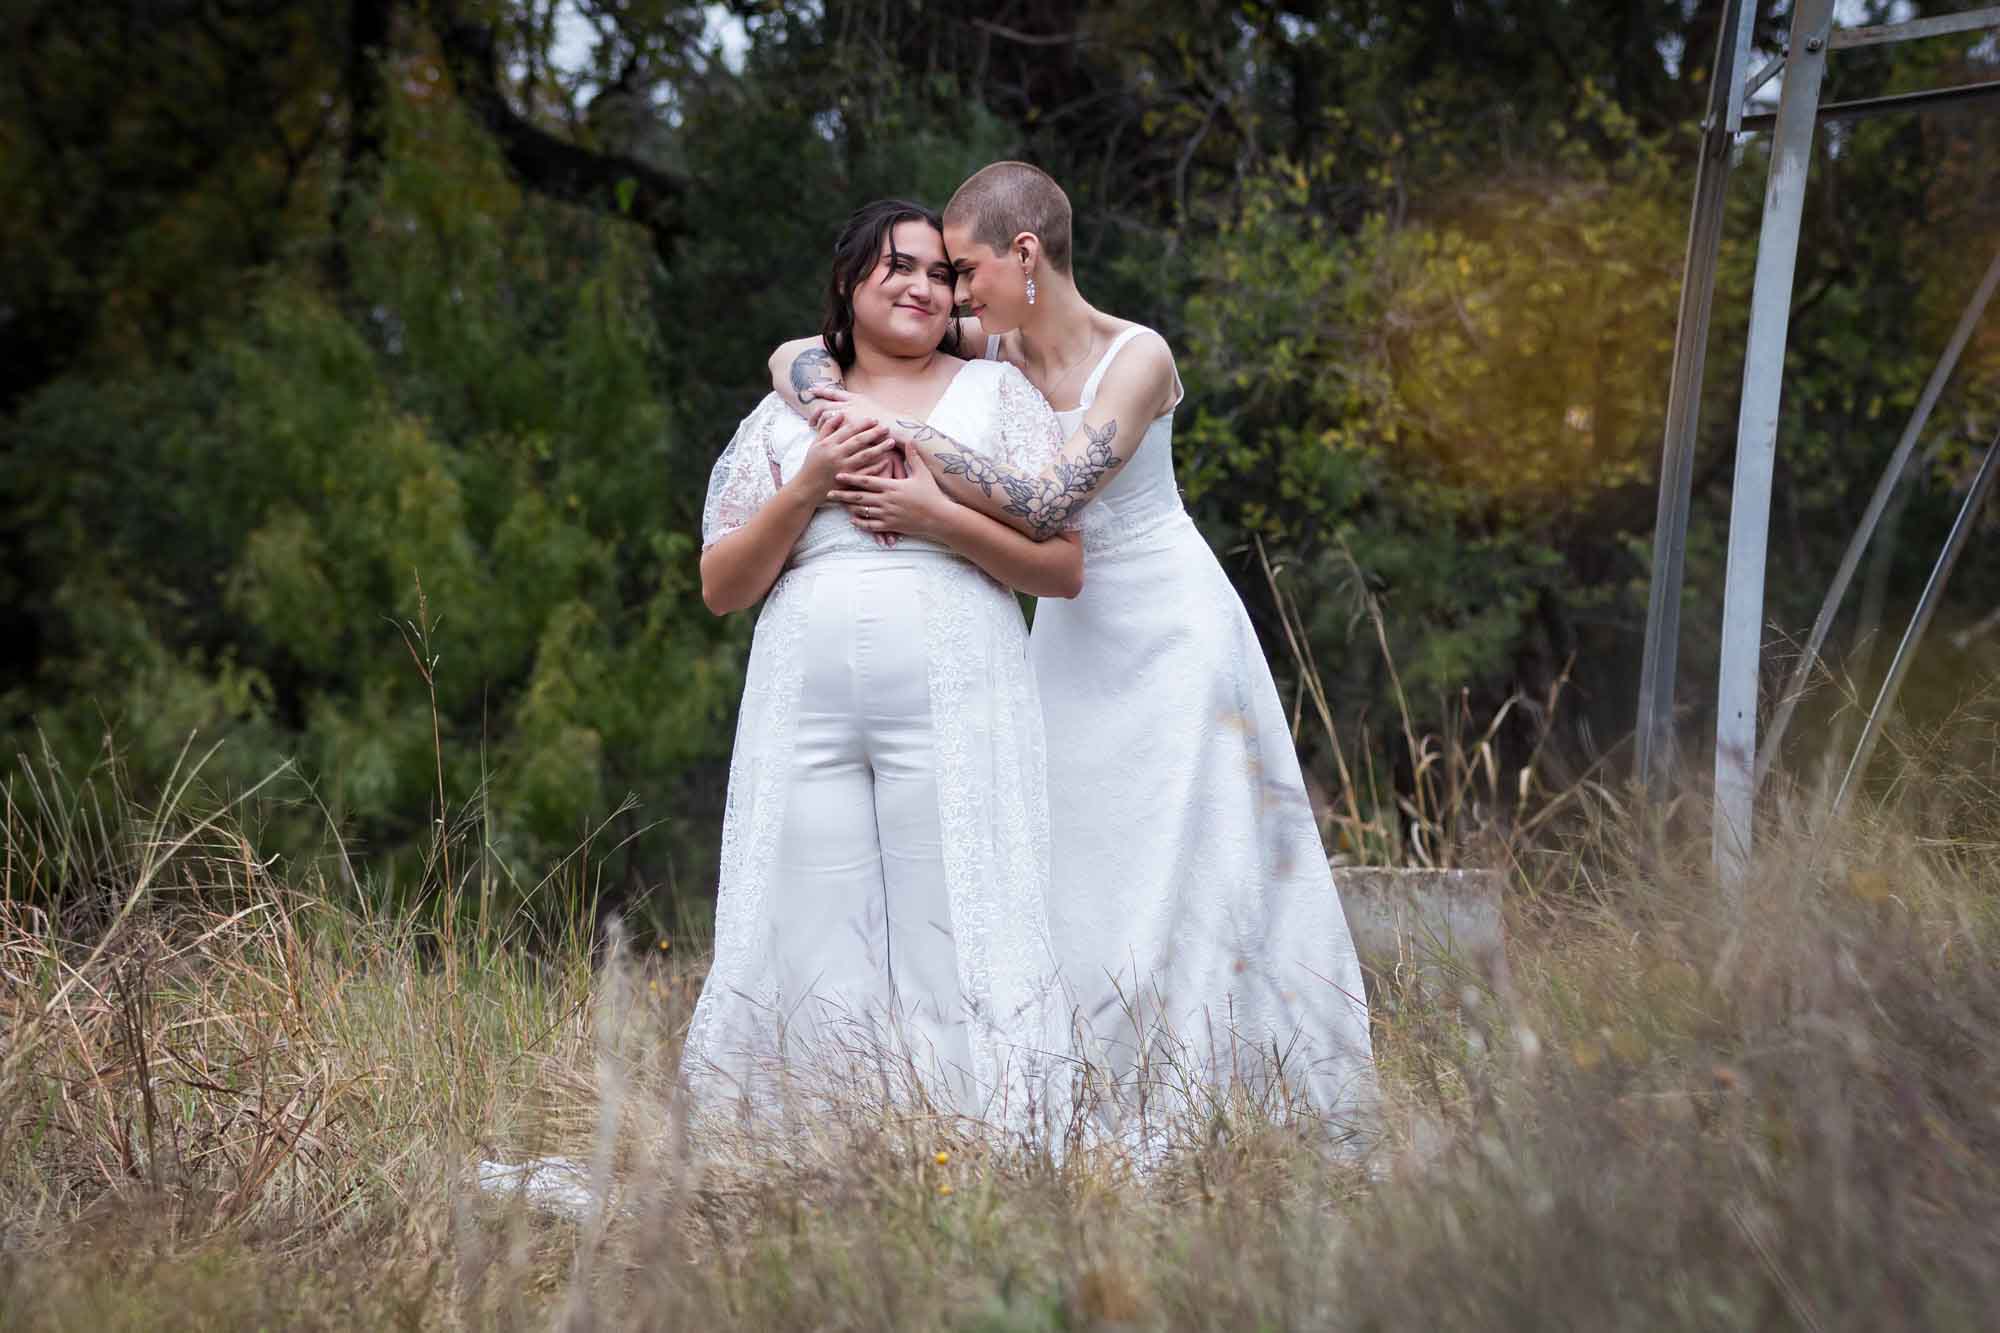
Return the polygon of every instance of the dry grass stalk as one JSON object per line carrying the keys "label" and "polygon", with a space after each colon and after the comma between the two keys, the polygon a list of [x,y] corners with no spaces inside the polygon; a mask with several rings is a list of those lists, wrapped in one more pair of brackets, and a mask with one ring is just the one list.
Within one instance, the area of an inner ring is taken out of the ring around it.
{"label": "dry grass stalk", "polygon": [[[1159,1126],[1165,1146],[1146,1173],[1112,1144],[1055,1154],[862,1092],[790,1133],[697,1139],[672,1110],[678,1042],[703,972],[699,950],[613,949],[594,972],[585,936],[530,953],[501,929],[458,936],[450,967],[421,919],[372,917],[308,874],[286,882],[224,812],[141,811],[64,789],[43,771],[44,800],[8,804],[9,900],[1,905],[0,1318],[10,1329],[71,1326],[952,1328],[1972,1326],[2000,1291],[2000,977],[1999,839],[1951,840],[1937,821],[1967,807],[1937,792],[1953,775],[1896,784],[1902,807],[1821,831],[1802,801],[1766,837],[1757,890],[1728,912],[1685,843],[1599,789],[1578,793],[1519,861],[1534,890],[1518,911],[1511,1007],[1483,994],[1447,1009],[1403,1002],[1378,1020],[1391,1141],[1380,1180],[1330,1161],[1279,1107],[1220,1095]],[[579,1225],[469,1188],[472,1161],[555,1153],[585,1161],[607,1208]],[[79,884],[130,911],[76,911]],[[133,892],[142,875],[176,886],[171,899]]]}

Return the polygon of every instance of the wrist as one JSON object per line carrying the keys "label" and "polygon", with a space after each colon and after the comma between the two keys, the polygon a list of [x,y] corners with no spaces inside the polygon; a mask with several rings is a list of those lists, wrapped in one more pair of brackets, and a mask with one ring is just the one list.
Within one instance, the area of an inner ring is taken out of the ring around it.
{"label": "wrist", "polygon": [[955,549],[959,549],[966,532],[966,512],[957,503],[947,502],[930,506],[923,511],[921,525],[922,531],[915,534]]}
{"label": "wrist", "polygon": [[816,492],[813,481],[802,471],[781,485],[778,495],[782,500],[797,509],[809,512],[817,508],[831,488],[830,484],[820,485]]}

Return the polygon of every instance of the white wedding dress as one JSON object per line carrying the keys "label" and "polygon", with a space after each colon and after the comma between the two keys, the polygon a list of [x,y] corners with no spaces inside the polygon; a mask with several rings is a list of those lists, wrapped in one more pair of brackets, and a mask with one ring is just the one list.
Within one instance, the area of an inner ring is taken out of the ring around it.
{"label": "white wedding dress", "polygon": [[[1302,1094],[1316,1114],[1363,1139],[1373,1128],[1376,1086],[1360,967],[1304,786],[1285,711],[1242,601],[1181,503],[1172,468],[1172,410],[1150,423],[1136,452],[1080,513],[1086,576],[1080,597],[1037,603],[1029,649],[1048,731],[1052,822],[1051,928],[1076,1021],[1093,1053],[1128,1091],[1167,1113],[1198,1108],[1203,1088],[1230,1084]],[[1077,409],[1058,414],[1065,437],[1076,430],[1115,356],[1146,329],[1132,327],[1116,338],[1085,383]]]}
{"label": "white wedding dress", "polygon": [[[1014,1127],[1041,1115],[1054,963],[1047,936],[1048,810],[1042,718],[1026,654],[1026,627],[1015,595],[949,549],[909,537],[887,550],[852,525],[844,508],[827,504],[812,517],[757,618],[732,757],[722,842],[714,958],[688,1034],[681,1066],[700,1106],[810,1114],[837,1099],[895,1084],[955,1111]],[[1041,471],[1057,456],[1061,438],[1054,414],[1015,367],[973,360],[952,381],[930,419],[966,446],[1013,467]],[[713,471],[703,522],[704,549],[744,524],[801,465],[813,432],[773,394],[743,421]]]}

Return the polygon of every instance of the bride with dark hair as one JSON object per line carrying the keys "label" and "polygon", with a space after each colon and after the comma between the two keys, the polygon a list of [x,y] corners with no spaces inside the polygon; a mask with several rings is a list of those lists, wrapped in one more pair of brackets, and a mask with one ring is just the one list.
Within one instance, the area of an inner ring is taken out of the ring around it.
{"label": "bride with dark hair", "polygon": [[[1055,967],[1046,933],[1048,814],[1041,714],[1016,589],[1044,597],[1074,597],[1083,577],[1077,540],[1037,542],[944,496],[919,457],[909,459],[899,543],[882,546],[829,497],[837,474],[875,468],[897,448],[887,431],[870,425],[814,432],[774,394],[745,418],[714,468],[703,517],[703,599],[720,615],[761,601],[728,781],[713,962],[687,1038],[682,1068],[705,1104],[734,1097],[759,1112],[865,1069],[878,1088],[884,1060],[920,1079],[925,1096],[953,1110],[1017,1124],[1030,1109],[1027,1076],[1049,1039],[1044,994]],[[998,464],[1039,470],[1054,461],[1062,439],[1054,413],[1015,367],[954,355],[952,281],[937,214],[913,204],[883,200],[854,214],[835,247],[826,318],[815,350],[878,400],[950,427],[954,438]]]}
{"label": "bride with dark hair", "polygon": [[[1370,1142],[1378,1097],[1360,967],[1308,800],[1286,713],[1243,603],[1181,502],[1172,464],[1173,415],[1183,396],[1171,349],[1157,332],[1098,310],[1082,297],[1072,268],[1071,203],[1054,179],[1028,163],[996,162],[962,184],[944,213],[945,233],[975,352],[1020,370],[1053,406],[1067,441],[1053,464],[1020,468],[965,447],[949,422],[910,411],[788,344],[773,357],[774,376],[804,413],[891,428],[913,462],[933,467],[948,496],[1041,540],[1083,539],[1090,584],[1079,597],[1038,608],[1029,650],[1051,740],[1052,933],[1085,1054],[1144,1105],[1162,1104],[1147,1069],[1195,1071],[1206,1084],[1238,1084],[1272,1097],[1297,1095],[1349,1144]],[[894,532],[918,486],[851,468],[833,493],[871,531]]]}

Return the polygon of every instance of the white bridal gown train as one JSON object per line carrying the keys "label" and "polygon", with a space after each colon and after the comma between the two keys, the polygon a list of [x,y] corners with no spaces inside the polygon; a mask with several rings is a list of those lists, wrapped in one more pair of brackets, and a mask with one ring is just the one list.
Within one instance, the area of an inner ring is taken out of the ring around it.
{"label": "white bridal gown train", "polygon": [[[1376,1086],[1360,968],[1306,792],[1284,708],[1242,602],[1182,504],[1172,471],[1172,410],[1149,424],[1135,454],[1080,514],[1086,582],[1079,598],[1038,603],[1029,648],[1048,731],[1052,822],[1051,928],[1076,1019],[1096,1055],[1133,1090],[1171,1114],[1193,1074],[1209,1086],[1234,1082],[1268,1093],[1281,1081],[1335,1127],[1364,1139],[1373,1126]],[[1134,327],[1117,337],[1088,378],[1076,409],[1058,414],[1065,436],[1076,430],[1117,353],[1150,330]]]}

